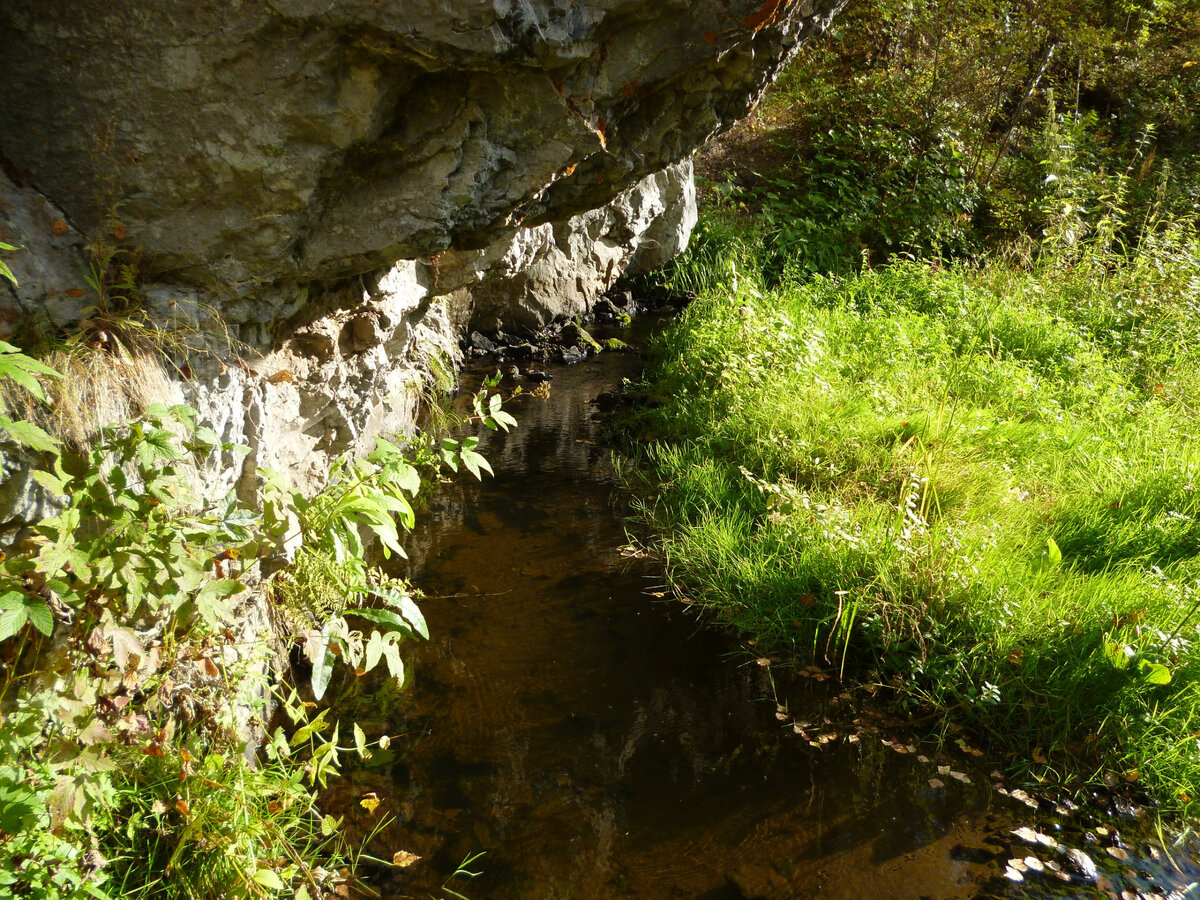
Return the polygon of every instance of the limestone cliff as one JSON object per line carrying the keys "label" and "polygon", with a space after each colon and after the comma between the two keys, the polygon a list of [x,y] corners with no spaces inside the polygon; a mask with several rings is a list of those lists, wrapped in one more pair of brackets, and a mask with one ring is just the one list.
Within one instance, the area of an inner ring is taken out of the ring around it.
{"label": "limestone cliff", "polygon": [[824,26],[842,0],[457,0],[194,0],[5,0],[0,15],[0,237],[27,248],[10,260],[22,283],[18,293],[0,286],[0,330],[29,315],[63,326],[88,302],[84,242],[114,213],[122,243],[139,250],[151,305],[167,323],[184,308],[214,310],[243,347],[243,366],[200,366],[177,386],[226,438],[251,442],[253,462],[281,466],[307,487],[319,482],[328,454],[361,445],[371,433],[408,423],[423,344],[453,359],[458,331],[469,319],[528,331],[560,315],[581,314],[626,271],[658,265],[683,247],[695,217],[689,154],[698,144],[743,116],[803,40]]}

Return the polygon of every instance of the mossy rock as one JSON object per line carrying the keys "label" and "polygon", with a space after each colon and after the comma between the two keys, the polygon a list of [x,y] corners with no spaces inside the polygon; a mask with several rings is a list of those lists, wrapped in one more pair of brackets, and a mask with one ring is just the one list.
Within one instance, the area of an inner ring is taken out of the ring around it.
{"label": "mossy rock", "polygon": [[614,352],[631,352],[632,348],[625,342],[617,338],[607,338],[601,342],[603,349]]}

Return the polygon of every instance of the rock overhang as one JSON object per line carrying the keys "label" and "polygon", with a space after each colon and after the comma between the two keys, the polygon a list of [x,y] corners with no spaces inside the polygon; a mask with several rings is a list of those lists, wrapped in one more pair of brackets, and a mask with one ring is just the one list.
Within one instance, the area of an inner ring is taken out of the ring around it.
{"label": "rock overhang", "polygon": [[484,248],[522,227],[561,221],[604,205],[628,187],[688,155],[696,145],[741,118],[804,38],[823,27],[843,0],[600,0],[513,0],[397,3],[374,0],[207,0],[185,5],[173,0],[8,0],[0,11],[0,150],[9,176],[42,192],[85,235],[103,215],[116,210],[150,277],[243,296],[267,285],[329,281],[446,251]]}

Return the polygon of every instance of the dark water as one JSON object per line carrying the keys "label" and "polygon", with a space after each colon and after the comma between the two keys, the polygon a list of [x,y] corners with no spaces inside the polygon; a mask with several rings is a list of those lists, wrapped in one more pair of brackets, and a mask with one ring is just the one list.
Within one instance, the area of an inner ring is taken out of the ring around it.
{"label": "dark water", "polygon": [[[1156,862],[1132,821],[1076,822],[1071,816],[1037,815],[998,791],[970,755],[938,757],[932,749],[886,745],[887,721],[853,712],[825,684],[782,676],[775,667],[760,666],[734,638],[702,630],[683,608],[650,597],[664,576],[650,561],[628,557],[609,450],[597,444],[592,399],[638,371],[636,356],[607,353],[581,366],[556,368],[549,400],[529,398],[512,407],[521,428],[483,448],[497,474],[480,486],[460,479],[438,493],[414,537],[409,574],[422,590],[433,639],[411,655],[412,687],[401,701],[360,695],[358,715],[397,738],[381,766],[353,774],[340,789],[351,825],[371,824],[356,797],[373,791],[395,820],[376,836],[370,850],[383,858],[404,849],[422,860],[375,878],[383,897],[450,897],[447,887],[476,900],[491,898],[956,898],[1004,896],[1155,896],[1190,884],[1198,869],[1180,859],[1177,873],[1163,853]],[[1101,869],[1100,888],[1029,871],[1020,885],[1003,877],[1009,858],[1066,861],[1062,852],[1033,846],[1010,832],[1023,824],[1085,850]],[[476,878],[450,877],[460,860],[480,851]],[[1124,832],[1127,861],[1113,858],[1114,831]],[[969,784],[936,770],[939,762],[969,777]],[[818,748],[795,731],[796,720]],[[787,712],[775,701],[786,693]]]}

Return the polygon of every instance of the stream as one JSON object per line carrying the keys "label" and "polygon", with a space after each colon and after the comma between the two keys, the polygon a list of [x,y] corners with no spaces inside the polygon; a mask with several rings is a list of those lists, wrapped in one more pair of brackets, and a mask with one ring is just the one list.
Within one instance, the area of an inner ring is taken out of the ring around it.
{"label": "stream", "polygon": [[[355,798],[373,793],[394,821],[377,833],[370,851],[388,859],[398,850],[421,857],[410,865],[377,869],[371,880],[384,898],[468,897],[472,900],[576,898],[902,898],[1191,896],[1200,868],[1173,847],[1164,853],[1147,820],[1099,813],[1091,818],[1003,791],[966,744],[942,752],[889,734],[890,718],[849,699],[834,682],[789,674],[756,658],[736,637],[700,627],[682,604],[661,601],[663,568],[628,548],[609,449],[598,442],[593,399],[639,373],[637,355],[606,352],[578,366],[546,366],[554,377],[548,399],[527,397],[509,407],[521,426],[509,435],[489,435],[482,449],[497,474],[480,484],[460,477],[436,492],[412,537],[406,575],[422,589],[432,640],[409,651],[410,685],[405,692],[347,695],[370,734],[392,734],[391,748],[342,781],[349,825],[370,827]],[[466,867],[479,876],[453,875],[460,862],[484,852]],[[1071,848],[1099,868],[1092,874]]]}

